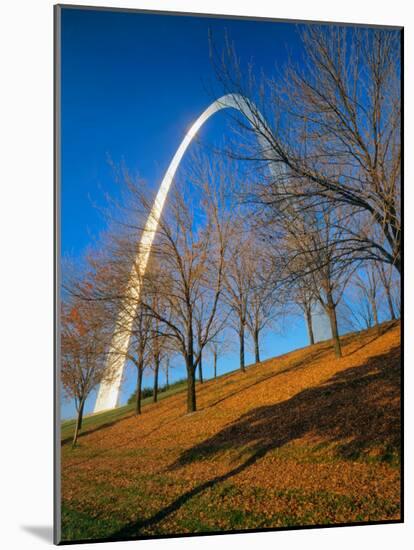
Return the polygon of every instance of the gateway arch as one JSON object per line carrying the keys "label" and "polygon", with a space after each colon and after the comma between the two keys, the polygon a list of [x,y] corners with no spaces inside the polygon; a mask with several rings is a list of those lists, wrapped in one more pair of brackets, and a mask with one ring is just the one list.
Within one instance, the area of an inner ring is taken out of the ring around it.
{"label": "gateway arch", "polygon": [[[147,220],[137,252],[136,259],[132,268],[126,297],[117,321],[108,354],[108,368],[113,374],[110,382],[101,382],[94,410],[95,413],[114,408],[117,406],[125,363],[130,340],[130,336],[140,293],[140,282],[146,270],[152,245],[169,189],[181,160],[192,140],[205,122],[218,111],[227,108],[233,108],[243,113],[247,110],[255,114],[250,122],[252,126],[258,128],[265,133],[271,132],[263,117],[249,100],[238,94],[228,94],[214,101],[198,118],[193,124],[185,136],[175,154],[164,176]],[[265,146],[262,135],[258,134],[259,144]]]}

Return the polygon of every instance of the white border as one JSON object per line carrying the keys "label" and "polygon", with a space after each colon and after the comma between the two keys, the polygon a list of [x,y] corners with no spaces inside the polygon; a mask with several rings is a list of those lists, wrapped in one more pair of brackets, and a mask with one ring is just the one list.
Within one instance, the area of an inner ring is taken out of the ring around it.
{"label": "white border", "polygon": [[[0,117],[2,144],[0,218],[2,242],[1,296],[0,307],[2,414],[0,506],[2,527],[0,538],[3,547],[11,550],[52,544],[29,531],[29,527],[46,528],[52,525],[52,418],[53,402],[52,361],[53,319],[52,274],[53,226],[52,222],[53,82],[53,2],[49,0],[21,0],[2,4],[0,23],[0,50],[2,54]],[[273,2],[266,0],[188,0],[91,1],[82,4],[135,8],[332,21],[369,23],[405,26],[406,136],[406,178],[405,190],[406,212],[413,206],[413,171],[411,159],[414,146],[411,129],[413,121],[413,77],[414,25],[408,1],[348,0],[339,3],[328,0]],[[317,549],[342,549],[371,547],[377,549],[410,548],[409,539],[414,540],[414,459],[412,437],[414,422],[412,391],[413,381],[412,355],[406,344],[405,360],[406,368],[406,524],[318,530],[117,543],[110,546],[82,545],[86,548],[130,548],[137,544],[147,548],[224,548],[235,543],[242,549],[257,545],[264,549],[278,547]],[[406,342],[413,341],[414,294],[406,284]],[[405,281],[414,280],[411,255],[405,250]],[[414,216],[406,216],[406,244],[413,240]]]}

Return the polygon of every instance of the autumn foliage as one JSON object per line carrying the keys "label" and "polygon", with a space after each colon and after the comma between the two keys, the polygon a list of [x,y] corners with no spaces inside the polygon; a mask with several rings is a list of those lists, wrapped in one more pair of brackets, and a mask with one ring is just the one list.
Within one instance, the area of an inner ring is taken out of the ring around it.
{"label": "autumn foliage", "polygon": [[63,540],[97,538],[119,539],[140,536],[296,526],[398,520],[400,516],[400,331],[399,322],[381,325],[380,333],[373,330],[342,338],[343,358],[336,358],[328,342],[315,345],[248,367],[245,373],[235,372],[205,383],[198,388],[199,411],[187,415],[185,391],[145,407],[139,420],[131,413],[117,422],[84,431],[74,452],[67,443],[62,447],[62,518]]}

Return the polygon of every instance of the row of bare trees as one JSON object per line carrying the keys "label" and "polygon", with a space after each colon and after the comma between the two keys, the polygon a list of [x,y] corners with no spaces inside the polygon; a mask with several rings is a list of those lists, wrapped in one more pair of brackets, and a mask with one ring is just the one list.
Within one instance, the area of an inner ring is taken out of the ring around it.
{"label": "row of bare trees", "polygon": [[[77,401],[78,421],[75,438],[81,426],[84,403],[91,390],[103,381],[110,381],[111,374],[105,366],[109,355],[122,353],[114,347],[114,330],[124,330],[119,320],[134,315],[129,348],[122,358],[137,369],[136,413],[141,414],[142,383],[145,370],[152,367],[154,377],[153,400],[157,401],[159,369],[162,361],[180,353],[185,364],[187,377],[187,410],[196,411],[196,369],[201,367],[202,356],[207,350],[213,359],[215,375],[218,357],[224,346],[221,336],[226,328],[234,331],[239,340],[240,370],[245,371],[245,330],[249,332],[254,345],[255,361],[260,362],[260,335],[264,329],[281,322],[289,303],[295,303],[302,311],[307,322],[310,344],[314,342],[312,319],[315,304],[319,303],[329,318],[335,352],[341,356],[337,309],[348,286],[365,292],[374,322],[378,324],[378,300],[386,298],[392,320],[396,317],[395,299],[392,295],[390,268],[379,262],[371,262],[364,266],[351,262],[342,255],[341,227],[334,215],[337,211],[327,208],[318,211],[303,210],[299,201],[279,212],[277,222],[252,226],[244,221],[244,213],[231,204],[227,192],[228,174],[220,164],[207,178],[186,182],[199,188],[197,209],[202,223],[197,227],[190,202],[185,192],[174,189],[168,211],[161,221],[145,277],[139,281],[140,291],[138,302],[131,303],[132,294],[125,292],[136,256],[137,236],[142,234],[142,225],[125,218],[105,237],[105,254],[96,252],[88,256],[86,275],[71,280],[70,297],[62,313],[62,349],[64,353],[63,384]],[[130,193],[127,204],[133,220],[144,219],[150,202],[139,184],[126,177]],[[365,315],[364,309],[352,307],[352,315]],[[72,384],[69,375],[74,367],[78,376],[71,375],[76,384]],[[268,235],[279,235],[274,243]],[[201,167],[208,165],[207,159],[203,159]],[[78,365],[84,359],[84,369]]]}
{"label": "row of bare trees", "polygon": [[[136,411],[140,415],[142,382],[145,369],[152,366],[154,374],[154,401],[157,397],[159,368],[162,359],[179,354],[185,364],[187,381],[187,408],[189,412],[196,410],[196,372],[199,368],[201,382],[203,354],[208,353],[213,358],[215,376],[217,372],[217,358],[229,347],[223,336],[228,329],[236,329],[240,339],[240,369],[245,370],[245,330],[250,332],[254,344],[256,360],[260,360],[260,334],[274,320],[277,302],[270,274],[271,263],[267,262],[265,251],[248,231],[247,224],[243,223],[234,200],[234,173],[222,162],[210,162],[204,157],[199,163],[193,162],[191,174],[171,191],[168,206],[160,222],[152,248],[150,261],[144,276],[131,278],[131,270],[139,271],[136,265],[137,247],[145,229],[145,222],[152,204],[152,198],[140,181],[135,181],[125,172],[123,181],[129,190],[123,206],[117,205],[117,217],[105,238],[103,251],[88,254],[85,273],[71,277],[65,287],[70,302],[77,301],[82,304],[99,306],[103,355],[124,355],[120,359],[136,367],[137,380]],[[133,321],[128,350],[124,352],[116,346],[116,333],[125,331],[131,316]],[[137,286],[136,293],[130,291],[131,280]],[[96,369],[96,380],[101,372]],[[193,217],[196,210],[198,222]]]}
{"label": "row of bare trees", "polygon": [[[400,32],[390,29],[371,29],[330,25],[297,26],[302,45],[302,57],[292,60],[272,77],[241,64],[234,45],[227,39],[224,52],[218,52],[211,41],[212,57],[221,93],[236,93],[249,101],[239,100],[238,106],[243,115],[234,118],[237,141],[226,151],[233,157],[253,163],[257,174],[256,180],[245,189],[244,200],[253,206],[269,245],[278,250],[283,266],[282,278],[294,287],[298,302],[308,321],[310,340],[314,338],[311,323],[311,310],[315,302],[328,315],[336,354],[341,355],[337,318],[337,309],[354,274],[363,269],[372,287],[376,277],[384,288],[392,319],[396,315],[389,285],[401,271],[401,70]],[[368,308],[376,320],[372,289]],[[275,283],[280,283],[280,269],[277,265]]]}
{"label": "row of bare trees", "polygon": [[[248,102],[240,102],[239,107],[244,116],[237,119],[237,142],[230,152],[233,157],[249,159],[262,169],[262,177],[251,193],[251,201],[276,214],[288,204],[299,200],[304,208],[318,211],[320,207],[344,208],[342,231],[343,253],[353,260],[376,260],[393,265],[401,273],[401,99],[400,32],[393,30],[327,25],[307,25],[299,28],[302,41],[302,58],[291,62],[274,77],[263,75],[259,82],[252,76],[257,73],[242,66],[231,43],[220,57],[213,51],[216,73],[222,90],[249,98]],[[240,135],[252,138],[241,144]],[[262,125],[263,115],[268,124]]]}

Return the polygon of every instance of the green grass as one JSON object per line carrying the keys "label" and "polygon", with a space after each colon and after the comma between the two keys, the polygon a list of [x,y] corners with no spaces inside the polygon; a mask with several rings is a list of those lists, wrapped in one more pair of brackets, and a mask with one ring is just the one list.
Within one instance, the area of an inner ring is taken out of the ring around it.
{"label": "green grass", "polygon": [[107,537],[110,533],[115,531],[122,526],[122,521],[114,518],[108,519],[97,518],[91,515],[63,506],[62,509],[62,540],[74,540],[97,539],[101,539]]}
{"label": "green grass", "polygon": [[[188,500],[177,513],[151,527],[138,528],[130,535],[161,534],[170,533],[173,524],[175,533],[203,533],[221,530],[242,530],[302,525],[341,523],[351,516],[355,522],[373,521],[382,519],[385,512],[391,515],[396,512],[397,506],[381,498],[374,501],[364,496],[352,497],[326,491],[280,490],[262,490],[251,487],[240,488],[229,482],[223,485],[212,488]],[[63,540],[71,540],[109,537],[128,522],[133,516],[134,521],[147,519],[160,506],[161,502],[153,503],[148,499],[143,506],[142,497],[129,490],[115,496],[118,503],[116,513],[97,513],[90,510],[79,511],[74,507],[63,506],[62,513],[63,523]],[[277,500],[281,505],[280,512],[266,512],[267,502]],[[101,500],[104,495],[96,490],[96,498],[101,505],[96,509],[105,509],[107,502]],[[247,510],[245,503],[254,500],[257,510]],[[138,501],[141,501],[140,513],[137,508]]]}
{"label": "green grass", "polygon": [[[115,422],[127,417],[133,413],[135,409],[135,404],[133,403],[100,413],[86,415],[83,420],[83,422],[81,434],[86,434],[98,428],[112,425]],[[62,421],[61,428],[61,439],[62,443],[66,443],[72,439],[75,427],[76,419]],[[186,390],[186,381],[181,381],[171,385],[168,390],[164,391],[158,395],[158,401],[182,392]],[[147,407],[153,403],[153,399],[152,396],[142,400],[142,408]]]}

